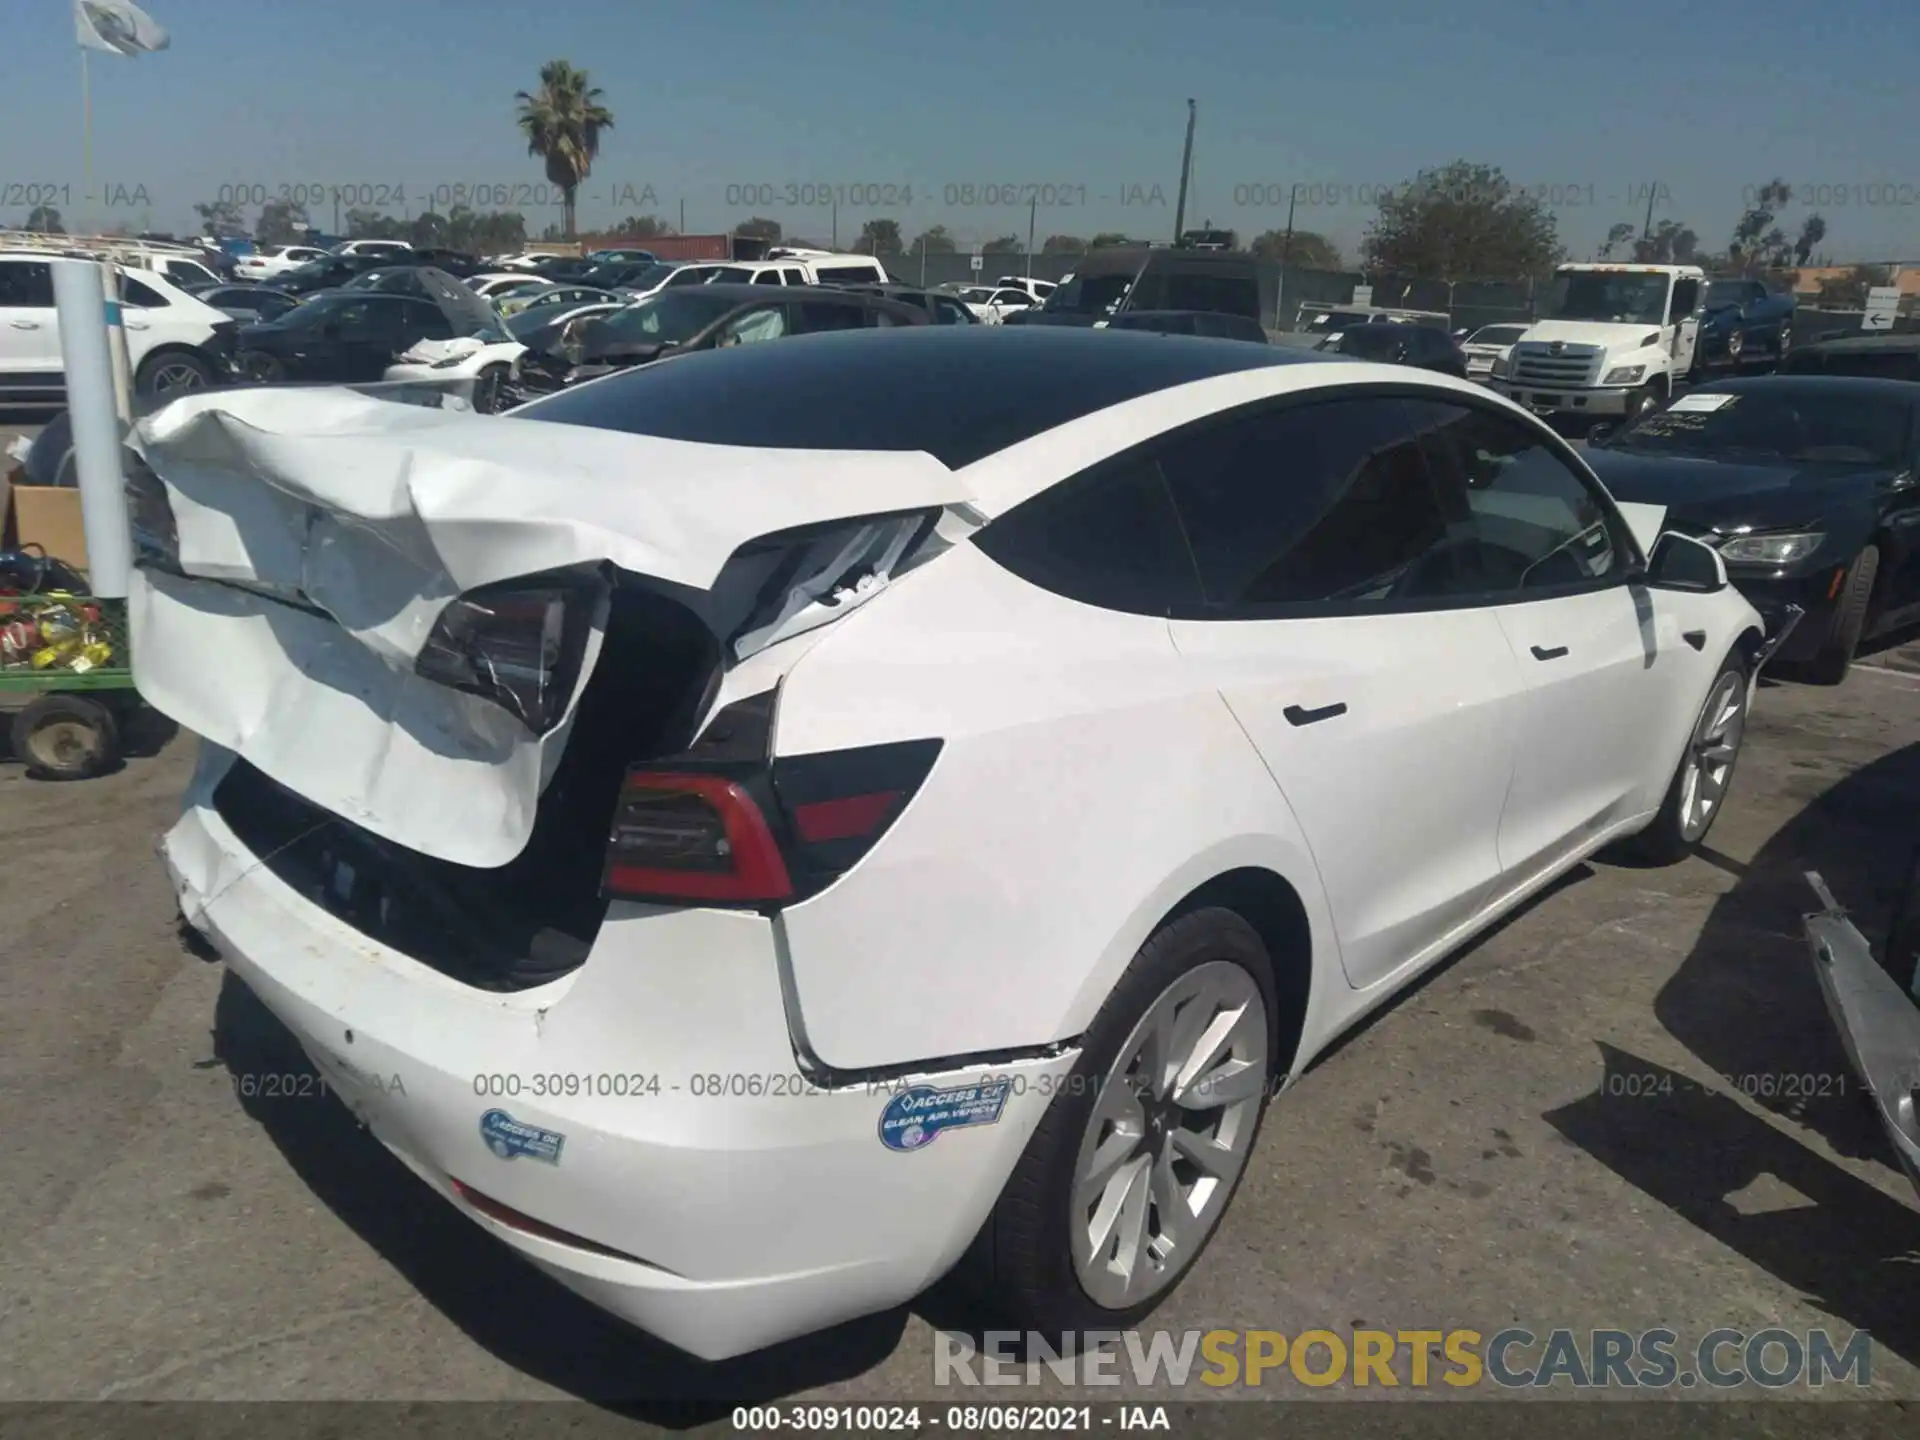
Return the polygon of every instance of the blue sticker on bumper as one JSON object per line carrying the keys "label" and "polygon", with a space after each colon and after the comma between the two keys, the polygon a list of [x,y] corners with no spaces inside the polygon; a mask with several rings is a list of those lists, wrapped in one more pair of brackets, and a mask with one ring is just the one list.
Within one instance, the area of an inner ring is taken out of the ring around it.
{"label": "blue sticker on bumper", "polygon": [[488,1148],[501,1160],[511,1160],[524,1156],[552,1165],[558,1165],[565,1138],[562,1134],[515,1120],[503,1110],[493,1109],[482,1115],[479,1125],[481,1135]]}
{"label": "blue sticker on bumper", "polygon": [[882,1143],[892,1150],[904,1152],[924,1148],[946,1130],[993,1124],[1000,1120],[1012,1082],[1006,1079],[942,1089],[919,1086],[894,1094],[881,1114],[878,1131]]}

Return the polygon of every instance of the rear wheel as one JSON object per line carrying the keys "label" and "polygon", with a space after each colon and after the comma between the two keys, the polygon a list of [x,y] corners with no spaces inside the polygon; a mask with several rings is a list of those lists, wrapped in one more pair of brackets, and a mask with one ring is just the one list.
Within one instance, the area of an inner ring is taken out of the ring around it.
{"label": "rear wheel", "polygon": [[111,767],[119,757],[119,729],[113,713],[98,702],[79,695],[57,694],[40,697],[15,715],[10,729],[13,753],[35,777],[61,780],[86,778]]}
{"label": "rear wheel", "polygon": [[1142,947],[1088,1030],[1079,1062],[1043,1117],[958,1276],[1008,1318],[1042,1331],[1125,1326],[1148,1314],[1190,1271],[1227,1209],[1257,1137],[1269,1089],[1276,1004],[1270,959],[1254,928],[1231,910],[1207,907],[1166,924]]}
{"label": "rear wheel", "polygon": [[213,368],[200,357],[184,351],[170,351],[148,357],[139,368],[135,378],[136,388],[140,393],[159,397],[170,398],[208,388],[216,382]]}
{"label": "rear wheel", "polygon": [[1879,554],[1876,546],[1869,545],[1857,556],[1848,569],[1835,604],[1826,638],[1806,667],[1808,678],[1817,684],[1834,685],[1841,683],[1849,672],[1865,627],[1877,574]]}

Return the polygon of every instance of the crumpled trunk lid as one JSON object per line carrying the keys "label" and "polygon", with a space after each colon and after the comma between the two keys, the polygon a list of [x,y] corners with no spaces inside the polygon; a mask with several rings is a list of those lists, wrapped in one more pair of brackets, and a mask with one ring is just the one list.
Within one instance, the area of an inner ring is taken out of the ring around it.
{"label": "crumpled trunk lid", "polygon": [[[715,590],[736,551],[756,538],[806,525],[953,503],[966,498],[952,472],[925,454],[750,450],[429,408],[343,390],[266,388],[186,398],[142,423],[133,445],[148,469],[129,483],[141,561],[129,593],[136,685],[154,707],[302,797],[385,840],[460,866],[500,867],[522,851],[603,648],[609,594],[635,582],[671,596],[719,633],[742,598]],[[446,605],[477,588],[556,573],[592,577],[602,593],[563,720],[543,735],[491,700],[421,677],[414,666]],[[620,663],[647,665],[630,647]]]}

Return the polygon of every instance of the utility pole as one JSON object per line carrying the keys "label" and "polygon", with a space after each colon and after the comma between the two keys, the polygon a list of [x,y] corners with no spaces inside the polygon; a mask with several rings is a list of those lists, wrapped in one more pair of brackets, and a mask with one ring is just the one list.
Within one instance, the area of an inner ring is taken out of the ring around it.
{"label": "utility pole", "polygon": [[685,200],[683,195],[679,201],[679,233],[684,235],[686,231],[685,208]]}
{"label": "utility pole", "polygon": [[1651,237],[1652,231],[1653,215],[1658,182],[1654,182],[1648,185],[1648,197],[1646,215],[1643,227],[1642,238],[1647,239]]}
{"label": "utility pole", "polygon": [[1026,268],[1026,276],[1027,280],[1032,280],[1032,264],[1035,242],[1035,233],[1037,218],[1037,191],[1030,201],[1029,243],[1027,247]]}
{"label": "utility pole", "polygon": [[1189,186],[1195,125],[1197,114],[1196,100],[1189,98],[1187,102],[1189,109],[1176,209],[1174,243],[1179,243],[1184,226],[1184,218]]}
{"label": "utility pole", "polygon": [[1289,199],[1289,209],[1283,243],[1276,294],[1275,329],[1285,329],[1284,314],[1284,292],[1294,227],[1295,211],[1299,183],[1295,182],[1290,186]]}

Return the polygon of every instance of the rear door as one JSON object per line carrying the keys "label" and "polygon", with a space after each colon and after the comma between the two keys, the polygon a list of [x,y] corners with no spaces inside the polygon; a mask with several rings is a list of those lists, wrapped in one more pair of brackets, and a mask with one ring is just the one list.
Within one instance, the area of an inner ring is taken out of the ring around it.
{"label": "rear door", "polygon": [[1425,558],[1444,538],[1445,527],[1410,413],[1393,398],[1367,397],[1270,405],[1169,438],[1159,457],[1202,574],[1207,606],[1171,622],[1176,647],[1212,680],[1284,793],[1308,838],[1328,898],[1350,984],[1370,987],[1444,942],[1475,915],[1499,876],[1497,833],[1527,688],[1496,615],[1487,607],[1460,607],[1430,584]]}
{"label": "rear door", "polygon": [[1664,599],[1630,583],[1633,546],[1623,523],[1592,483],[1564,460],[1547,438],[1516,417],[1463,403],[1422,400],[1408,403],[1419,419],[1447,520],[1449,573],[1436,581],[1469,603],[1491,606],[1527,682],[1529,698],[1514,774],[1498,835],[1502,868],[1518,878],[1552,865],[1610,824],[1638,810],[1649,777],[1661,772],[1677,716],[1691,721],[1685,698],[1709,652],[1716,663],[1737,637],[1731,634],[1703,635],[1699,652],[1679,640],[1675,618],[1657,608]]}
{"label": "rear door", "polygon": [[42,260],[0,256],[0,395],[16,400],[34,398],[36,392],[49,390],[57,396],[65,385],[50,263]]}

